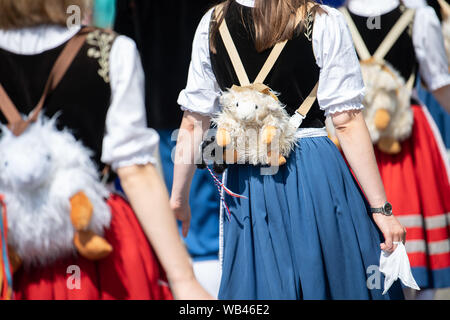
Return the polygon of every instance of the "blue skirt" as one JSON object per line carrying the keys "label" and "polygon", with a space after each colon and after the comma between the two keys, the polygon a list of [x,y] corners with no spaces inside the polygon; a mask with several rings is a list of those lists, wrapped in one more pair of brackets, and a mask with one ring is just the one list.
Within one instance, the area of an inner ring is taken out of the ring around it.
{"label": "blue skirt", "polygon": [[231,212],[231,218],[224,218],[223,234],[224,238],[223,251],[222,280],[219,298],[226,300],[238,300],[361,299],[403,299],[400,283],[395,283],[387,294],[383,296],[384,278],[378,271],[382,238],[380,233],[370,216],[367,203],[338,149],[327,137],[301,139],[298,146],[291,154],[286,165],[280,168],[276,175],[261,175],[261,168],[249,165],[233,165],[227,171],[227,187],[234,192],[244,195],[249,199],[238,199],[227,196],[226,200]]}

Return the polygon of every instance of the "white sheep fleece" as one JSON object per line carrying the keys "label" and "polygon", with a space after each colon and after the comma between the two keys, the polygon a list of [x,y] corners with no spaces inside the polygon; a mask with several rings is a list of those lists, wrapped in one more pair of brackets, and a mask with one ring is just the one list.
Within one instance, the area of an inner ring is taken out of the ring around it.
{"label": "white sheep fleece", "polygon": [[[411,135],[413,123],[413,114],[410,102],[411,94],[406,87],[405,81],[399,73],[388,63],[384,62],[383,64],[375,63],[362,63],[361,69],[367,90],[363,103],[365,107],[363,111],[373,143],[377,143],[380,138],[387,137],[393,138],[400,141],[404,141]],[[391,116],[391,120],[387,128],[381,131],[376,128],[374,120],[376,112],[380,109],[386,109]]]}
{"label": "white sheep fleece", "polygon": [[294,128],[290,123],[290,118],[283,105],[268,94],[264,94],[252,89],[246,89],[237,91],[232,88],[225,92],[221,97],[222,111],[213,118],[213,121],[216,125],[218,129],[223,128],[227,130],[230,134],[232,139],[231,146],[238,154],[238,163],[249,163],[254,165],[263,164],[268,164],[271,160],[268,156],[268,147],[263,141],[262,137],[263,129],[270,125],[277,129],[278,133],[271,148],[278,148],[279,152],[284,156],[288,156],[295,146],[297,142],[295,135],[298,128]]}
{"label": "white sheep fleece", "polygon": [[15,137],[6,127],[2,127],[3,135],[0,140],[0,193],[4,195],[7,208],[8,228],[8,243],[23,260],[25,267],[36,265],[46,265],[58,259],[75,253],[73,242],[74,230],[70,218],[70,198],[80,191],[84,192],[92,203],[94,209],[93,216],[89,229],[100,235],[104,234],[104,229],[109,227],[111,219],[111,212],[105,200],[109,194],[105,186],[100,182],[96,166],[90,157],[92,153],[67,130],[58,131],[56,127],[57,116],[52,119],[42,117],[36,122],[30,125],[22,135]]}

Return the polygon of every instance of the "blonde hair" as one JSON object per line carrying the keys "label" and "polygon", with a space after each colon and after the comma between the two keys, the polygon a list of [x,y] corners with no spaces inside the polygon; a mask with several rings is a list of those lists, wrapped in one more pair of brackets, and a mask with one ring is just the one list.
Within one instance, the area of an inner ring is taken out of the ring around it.
{"label": "blonde hair", "polygon": [[37,26],[46,24],[66,26],[68,17],[67,8],[74,5],[78,6],[81,10],[82,18],[88,3],[88,0],[0,0],[0,29],[17,29]]}
{"label": "blonde hair", "polygon": [[[296,34],[304,28],[304,24],[300,24],[298,29],[295,25],[295,18],[299,9],[303,8],[303,17],[305,20],[308,10],[314,14],[317,12],[325,12],[314,0],[255,0],[255,7],[251,9],[253,18],[255,35],[255,46],[258,52],[261,52],[272,47],[279,42],[292,39]],[[224,14],[216,21],[212,25],[210,41],[210,46],[213,53],[216,53],[216,39],[219,27],[230,6],[236,0],[228,0],[223,2],[224,5],[223,10]],[[240,19],[243,20],[243,15]]]}

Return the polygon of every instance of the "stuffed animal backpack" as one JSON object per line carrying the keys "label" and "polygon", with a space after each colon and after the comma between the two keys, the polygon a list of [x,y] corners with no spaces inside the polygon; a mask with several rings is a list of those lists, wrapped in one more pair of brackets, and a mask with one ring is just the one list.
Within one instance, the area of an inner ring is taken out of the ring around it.
{"label": "stuffed animal backpack", "polygon": [[[286,158],[294,148],[296,144],[296,133],[314,103],[316,99],[318,83],[292,118],[286,111],[285,107],[279,100],[276,93],[263,83],[286,45],[287,40],[275,45],[255,81],[251,83],[248,77],[227,25],[223,17],[219,30],[235,71],[240,82],[240,86],[235,85],[222,94],[220,101],[222,110],[212,119],[217,128],[215,140],[218,146],[225,149],[223,158],[227,164],[237,163],[244,164],[280,166],[286,164]],[[216,11],[216,22],[223,14],[223,6],[217,6]],[[296,25],[302,20],[302,14],[298,11]],[[312,13],[308,13],[308,20],[312,19]]]}
{"label": "stuffed animal backpack", "polygon": [[67,130],[57,130],[56,125],[57,117],[49,119],[39,115],[48,94],[55,89],[84,43],[88,32],[83,30],[69,41],[56,61],[46,84],[44,92],[37,106],[25,121],[0,84],[0,108],[8,122],[8,126],[2,126],[2,134],[0,138],[0,193],[4,195],[4,201],[8,214],[7,232],[8,258],[15,272],[22,264],[26,267],[44,265],[77,252],[87,259],[94,260],[102,259],[111,253],[112,247],[102,236],[105,229],[109,227],[111,219],[111,213],[105,201],[109,193],[99,178],[97,168],[91,158],[91,152]]}
{"label": "stuffed animal backpack", "polygon": [[410,107],[410,101],[411,93],[415,83],[415,69],[412,73],[409,79],[405,81],[398,71],[386,61],[384,59],[401,35],[411,24],[414,20],[415,13],[415,9],[406,9],[400,18],[388,34],[377,50],[374,55],[371,55],[360,34],[351,16],[346,8],[340,9],[346,18],[358,53],[361,60],[361,70],[367,91],[363,103],[365,107],[363,112],[373,143],[377,145],[380,150],[388,154],[396,154],[401,152],[401,142],[405,140],[411,135],[413,123],[413,113]]}

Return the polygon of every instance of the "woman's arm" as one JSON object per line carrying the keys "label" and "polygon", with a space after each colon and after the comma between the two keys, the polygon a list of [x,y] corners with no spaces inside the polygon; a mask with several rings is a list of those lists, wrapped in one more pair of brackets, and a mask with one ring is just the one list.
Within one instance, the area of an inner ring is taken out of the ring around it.
{"label": "woman's arm", "polygon": [[186,300],[197,299],[203,300],[212,298],[200,285],[195,278],[190,258],[178,233],[177,225],[172,212],[169,206],[169,198],[164,184],[156,169],[152,164],[142,166],[133,166],[121,168],[117,170],[124,190],[133,208],[167,275],[172,290],[176,299]]}
{"label": "woman's arm", "polygon": [[[368,200],[371,207],[376,208],[382,207],[386,203],[387,199],[384,188],[378,169],[371,139],[363,116],[361,111],[349,111],[332,114],[332,120],[336,130],[336,134],[345,155]],[[405,229],[394,216],[385,216],[381,214],[373,214],[374,220],[384,235],[385,241],[381,246],[382,250],[392,251],[397,247],[392,244],[404,240],[406,233]]]}
{"label": "woman's arm", "polygon": [[433,91],[433,94],[436,99],[443,108],[450,114],[450,85],[448,85]]}
{"label": "woman's arm", "polygon": [[174,176],[172,192],[172,196],[170,202],[172,208],[178,220],[182,221],[182,233],[185,238],[189,231],[191,215],[189,203],[189,196],[192,179],[196,169],[195,158],[196,160],[199,151],[199,147],[203,139],[204,133],[210,128],[210,118],[199,114],[189,112],[185,112],[180,128],[177,144],[174,162]]}

